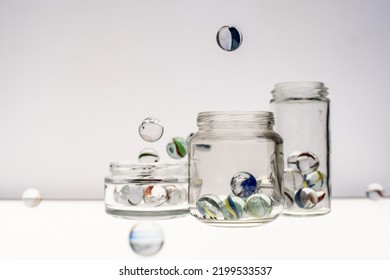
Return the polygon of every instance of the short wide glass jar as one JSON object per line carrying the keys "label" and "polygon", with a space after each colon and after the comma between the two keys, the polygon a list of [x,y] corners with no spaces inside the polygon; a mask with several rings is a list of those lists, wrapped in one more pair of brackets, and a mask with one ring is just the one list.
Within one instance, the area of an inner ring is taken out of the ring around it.
{"label": "short wide glass jar", "polygon": [[329,109],[328,89],[320,82],[287,82],[276,84],[272,92],[273,97],[269,104],[276,117],[275,129],[284,138],[285,165],[286,169],[283,178],[285,197],[285,205],[284,214],[295,216],[309,216],[326,214],[330,212],[331,205],[330,154]]}
{"label": "short wide glass jar", "polygon": [[111,162],[110,167],[111,175],[105,178],[105,204],[107,213],[117,216],[135,219],[166,219],[188,214],[188,165],[187,161],[145,163],[138,163],[122,161],[120,162]]}
{"label": "short wide glass jar", "polygon": [[256,226],[272,221],[282,213],[284,200],[281,183],[283,171],[282,138],[272,130],[274,120],[272,112],[262,112],[258,111],[252,112],[229,111],[225,112],[203,112],[198,114],[197,122],[198,130],[189,140],[189,195],[190,213],[199,220],[210,225],[232,227]]}

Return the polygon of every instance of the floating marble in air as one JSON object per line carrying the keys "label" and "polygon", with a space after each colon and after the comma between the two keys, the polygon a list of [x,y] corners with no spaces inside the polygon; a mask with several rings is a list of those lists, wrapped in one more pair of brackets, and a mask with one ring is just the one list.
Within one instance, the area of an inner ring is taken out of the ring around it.
{"label": "floating marble in air", "polygon": [[316,193],[313,189],[309,188],[303,188],[299,190],[298,190],[295,195],[295,202],[300,208],[309,209],[315,207],[318,202],[318,198]]}
{"label": "floating marble in air", "polygon": [[159,160],[159,155],[157,151],[151,148],[144,148],[140,153],[138,157],[139,162],[144,163],[151,163],[158,162]]}
{"label": "floating marble in air", "polygon": [[165,189],[161,186],[156,185],[148,186],[144,191],[143,195],[144,201],[145,204],[149,206],[155,206],[153,207],[159,206],[165,203],[167,199],[167,194]]}
{"label": "floating marble in air", "polygon": [[131,230],[129,237],[129,243],[132,250],[137,254],[143,256],[150,256],[154,255],[160,251],[164,243],[164,235],[161,229],[158,225],[151,223],[139,223],[134,226]]}
{"label": "floating marble in air", "polygon": [[42,197],[40,193],[37,189],[29,188],[24,191],[22,195],[22,200],[25,205],[32,208],[35,207],[36,207],[41,203],[42,199]]}
{"label": "floating marble in air", "polygon": [[167,203],[172,205],[176,205],[181,204],[186,202],[188,198],[187,190],[181,185],[168,185],[163,187],[165,188],[167,195]]}
{"label": "floating marble in air", "polygon": [[221,211],[221,207],[222,201],[216,196],[212,194],[207,194],[198,199],[198,200],[196,204],[197,208],[201,215],[207,219],[217,219],[219,215],[220,217]]}
{"label": "floating marble in air", "polygon": [[373,183],[369,185],[367,190],[366,193],[367,198],[371,199],[372,200],[378,200],[384,197],[384,189],[382,185],[378,183]]}
{"label": "floating marble in air", "polygon": [[217,42],[218,44],[223,50],[228,51],[233,51],[239,48],[243,40],[243,37],[241,33],[236,27],[232,26],[224,26],[219,29],[219,30],[217,34]]}
{"label": "floating marble in air", "polygon": [[283,176],[283,184],[284,188],[293,192],[303,187],[304,182],[304,178],[302,174],[298,171],[291,168],[287,168],[284,173]]}
{"label": "floating marble in air", "polygon": [[140,125],[139,126],[139,135],[140,135],[142,139],[148,142],[154,142],[158,140],[162,137],[164,130],[163,126],[159,120],[155,118],[151,117],[147,117],[149,118],[144,119]]}
{"label": "floating marble in air", "polygon": [[317,170],[304,176],[305,181],[304,184],[305,187],[309,187],[315,191],[319,191],[323,190],[326,185],[326,177],[321,171]]}
{"label": "floating marble in air", "polygon": [[169,156],[174,159],[180,159],[186,156],[187,154],[188,148],[187,143],[185,139],[181,137],[174,137],[171,142],[168,143],[166,147],[166,150]]}
{"label": "floating marble in air", "polygon": [[223,202],[221,210],[224,217],[228,220],[236,220],[240,219],[245,215],[246,211],[246,205],[245,201],[241,198],[236,196],[231,196],[229,195]]}
{"label": "floating marble in air", "polygon": [[246,203],[248,213],[249,213],[253,216],[258,218],[262,218],[268,215],[272,212],[273,204],[272,199],[268,196],[264,194],[260,194],[256,193],[247,198]]}
{"label": "floating marble in air", "polygon": [[143,195],[144,191],[142,186],[136,185],[128,186],[130,185],[126,185],[121,188],[119,192],[115,193],[114,194],[114,198],[117,202],[117,203],[128,206],[129,205],[138,205],[143,199]]}
{"label": "floating marble in air", "polygon": [[255,177],[251,174],[247,172],[243,171],[237,173],[232,177],[231,182],[231,189],[234,194],[242,198],[245,198],[249,196],[253,193],[254,193],[257,187],[257,182]]}

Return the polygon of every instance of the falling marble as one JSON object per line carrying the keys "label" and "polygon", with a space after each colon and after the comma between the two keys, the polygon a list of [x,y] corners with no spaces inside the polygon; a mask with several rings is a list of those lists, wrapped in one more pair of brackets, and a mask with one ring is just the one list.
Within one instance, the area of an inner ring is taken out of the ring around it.
{"label": "falling marble", "polygon": [[137,254],[143,256],[151,256],[156,254],[160,251],[163,246],[164,242],[164,235],[160,227],[153,223],[139,223],[134,226],[131,230],[129,236],[129,243],[132,250]]}
{"label": "falling marble", "polygon": [[176,137],[172,138],[172,141],[167,144],[166,150],[169,156],[174,159],[179,159],[183,158],[187,155],[188,149],[187,143],[185,139],[181,137]]}
{"label": "falling marble", "polygon": [[369,185],[367,190],[366,193],[367,198],[371,199],[372,200],[379,200],[384,197],[384,189],[382,185],[378,183],[373,183]]}
{"label": "falling marble", "polygon": [[42,199],[41,193],[36,189],[32,188],[29,188],[24,191],[22,195],[22,200],[25,205],[32,208],[36,207],[41,203]]}
{"label": "falling marble", "polygon": [[185,187],[179,184],[175,185],[168,185],[163,187],[165,188],[167,195],[167,203],[172,205],[176,205],[184,203],[188,200],[188,195],[187,191]]}
{"label": "falling marble", "polygon": [[157,151],[151,148],[144,148],[139,154],[138,158],[139,162],[144,163],[154,163],[159,161],[159,155]]}
{"label": "falling marble", "polygon": [[217,219],[220,215],[221,217],[221,209],[222,201],[216,196],[212,194],[207,194],[198,199],[198,200],[196,204],[198,210],[201,215],[207,219]]}
{"label": "falling marble", "polygon": [[147,117],[149,118],[144,119],[139,126],[139,134],[143,140],[147,141],[148,142],[155,142],[161,138],[163,134],[164,130],[164,128],[160,121],[158,119],[151,117]]}
{"label": "falling marble", "polygon": [[264,194],[260,194],[256,193],[247,198],[246,203],[248,213],[257,218],[262,218],[269,215],[272,211],[273,206],[273,202],[271,198],[268,196]]}
{"label": "falling marble", "polygon": [[247,172],[243,171],[236,173],[232,178],[230,183],[232,192],[237,196],[242,197],[240,198],[245,198],[249,196],[253,193],[254,193],[257,187],[257,181],[255,177],[251,174]]}
{"label": "falling marble", "polygon": [[236,196],[231,196],[229,195],[223,202],[221,210],[224,217],[228,220],[238,220],[242,218],[245,215],[246,211],[246,205],[245,201],[241,198]]}
{"label": "falling marble", "polygon": [[147,187],[146,187],[143,194],[143,197],[145,205],[155,207],[159,206],[163,204],[167,201],[167,193],[165,189],[161,186],[157,185],[152,185]]}
{"label": "falling marble", "polygon": [[241,46],[243,39],[243,37],[241,33],[236,27],[232,26],[224,26],[219,29],[219,30],[217,34],[217,42],[220,48],[221,48],[226,51],[233,51],[237,49]]}
{"label": "falling marble", "polygon": [[316,193],[313,189],[309,188],[303,188],[299,190],[298,190],[295,195],[295,202],[300,208],[309,209],[315,207],[318,202],[318,198]]}

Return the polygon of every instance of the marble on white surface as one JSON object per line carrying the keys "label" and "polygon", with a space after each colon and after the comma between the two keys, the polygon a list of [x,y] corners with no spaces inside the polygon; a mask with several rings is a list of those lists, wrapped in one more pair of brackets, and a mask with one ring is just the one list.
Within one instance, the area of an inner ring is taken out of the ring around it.
{"label": "marble on white surface", "polygon": [[[148,259],[203,259],[207,260],[218,259],[390,259],[390,199],[383,199],[379,201],[373,201],[366,199],[333,199],[332,204],[332,212],[328,215],[309,218],[301,218],[281,217],[267,225],[255,228],[219,228],[207,226],[190,217],[161,221],[157,221],[165,233],[165,244],[158,254]],[[22,201],[8,201],[0,200],[0,219],[1,223],[0,240],[0,259],[144,259],[131,251],[128,241],[128,235],[135,221],[111,217],[104,212],[104,203],[100,201],[43,201],[37,208],[29,208],[23,205]]]}

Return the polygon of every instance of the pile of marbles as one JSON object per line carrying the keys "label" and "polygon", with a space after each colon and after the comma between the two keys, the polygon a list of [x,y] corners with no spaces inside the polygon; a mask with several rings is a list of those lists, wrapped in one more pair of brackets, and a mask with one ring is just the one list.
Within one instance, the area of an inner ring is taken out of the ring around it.
{"label": "pile of marbles", "polygon": [[326,194],[324,190],[327,184],[327,180],[325,174],[318,170],[320,164],[318,156],[311,152],[306,152],[296,151],[291,153],[287,160],[288,168],[284,171],[283,179],[285,195],[286,207],[290,208],[295,205],[303,209],[310,209],[314,207],[325,198]]}
{"label": "pile of marbles", "polygon": [[127,206],[135,206],[156,207],[160,206],[166,203],[170,205],[179,205],[187,202],[187,191],[183,184],[167,185],[158,185],[125,185],[121,187],[120,191],[114,193],[114,198],[119,204]]}
{"label": "pile of marbles", "polygon": [[270,215],[274,206],[274,202],[270,196],[264,192],[274,189],[271,179],[267,177],[262,177],[257,180],[252,174],[242,171],[237,173],[232,177],[230,185],[232,193],[227,196],[217,196],[213,194],[208,194],[204,195],[198,199],[196,206],[199,213],[204,219],[221,220],[237,220],[250,217],[259,218],[263,218]]}
{"label": "pile of marbles", "polygon": [[[153,184],[153,185],[143,182],[146,184],[130,184],[122,186],[118,191],[114,193],[114,200],[121,205],[130,206],[136,206],[157,207],[165,204],[174,205],[178,205],[187,202],[187,184],[181,184],[169,185]],[[141,138],[147,142],[156,142],[163,136],[164,128],[161,122],[157,118],[149,117],[143,120],[138,127],[138,131]],[[188,148],[186,139],[179,137],[173,137],[166,146],[166,152],[171,158],[176,160],[184,158],[187,154]],[[151,164],[159,162],[160,157],[157,151],[151,148],[145,148],[139,153],[138,160],[141,164]]]}

